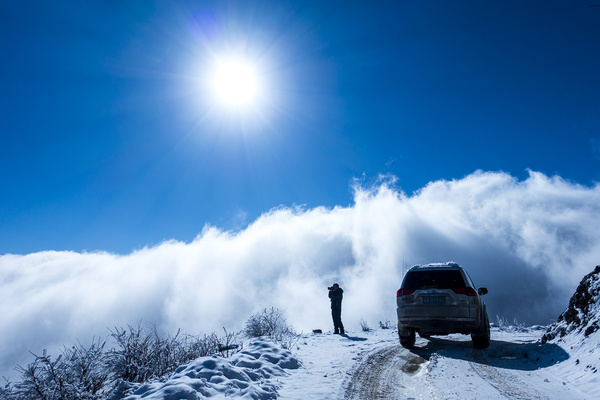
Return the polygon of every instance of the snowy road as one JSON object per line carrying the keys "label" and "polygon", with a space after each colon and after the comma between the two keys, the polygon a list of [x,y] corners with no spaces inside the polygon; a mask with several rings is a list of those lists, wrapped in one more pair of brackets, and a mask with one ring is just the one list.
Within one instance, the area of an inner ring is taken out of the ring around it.
{"label": "snowy road", "polygon": [[213,399],[238,398],[261,400],[410,400],[477,400],[516,399],[539,400],[588,400],[597,399],[597,389],[600,384],[598,362],[600,343],[593,337],[583,338],[575,335],[570,342],[541,344],[542,327],[493,329],[489,349],[474,350],[469,336],[455,335],[429,339],[417,338],[415,348],[409,350],[399,346],[397,331],[388,329],[352,333],[344,335],[322,334],[302,335],[287,350],[267,339],[255,339],[245,345],[243,351],[228,358],[217,356],[202,357],[178,369],[169,379],[149,382],[132,387],[128,400]]}
{"label": "snowy road", "polygon": [[510,341],[494,339],[487,350],[474,350],[468,336],[456,335],[442,338],[418,339],[414,349],[408,350],[397,344],[391,344],[365,351],[354,366],[345,382],[344,400],[416,399],[527,399],[531,400],[554,399],[583,399],[587,398],[577,388],[561,380],[548,368],[569,357],[559,346],[542,346],[528,339],[519,342],[519,335],[510,334]]}

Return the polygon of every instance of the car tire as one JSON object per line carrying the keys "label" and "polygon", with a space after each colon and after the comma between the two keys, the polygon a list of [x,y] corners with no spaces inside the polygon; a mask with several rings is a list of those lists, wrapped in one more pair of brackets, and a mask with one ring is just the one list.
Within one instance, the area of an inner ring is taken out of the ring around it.
{"label": "car tire", "polygon": [[409,329],[408,332],[409,334],[405,336],[406,335],[401,335],[399,332],[399,337],[400,343],[403,347],[407,348],[411,348],[414,347],[415,341],[416,339],[415,334],[415,330],[413,329]]}
{"label": "car tire", "polygon": [[490,343],[490,330],[489,319],[486,311],[484,309],[483,314],[482,322],[480,325],[479,329],[475,332],[471,334],[473,346],[475,348],[481,349],[488,348]]}

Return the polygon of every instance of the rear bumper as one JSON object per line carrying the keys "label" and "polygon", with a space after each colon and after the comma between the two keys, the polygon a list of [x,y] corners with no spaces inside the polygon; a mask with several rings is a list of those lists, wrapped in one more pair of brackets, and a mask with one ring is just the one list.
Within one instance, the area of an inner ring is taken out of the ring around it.
{"label": "rear bumper", "polygon": [[467,334],[472,332],[480,326],[480,319],[478,316],[474,318],[470,317],[454,316],[449,315],[432,317],[426,316],[406,316],[400,307],[398,310],[398,330],[400,334],[408,330],[413,329],[420,333],[431,335],[444,335],[452,333],[460,333]]}
{"label": "rear bumper", "polygon": [[468,334],[475,330],[479,325],[478,321],[471,319],[422,319],[416,320],[399,320],[398,327],[399,332],[405,331],[409,329],[413,329],[418,332],[431,335],[443,335],[453,333],[461,333]]}

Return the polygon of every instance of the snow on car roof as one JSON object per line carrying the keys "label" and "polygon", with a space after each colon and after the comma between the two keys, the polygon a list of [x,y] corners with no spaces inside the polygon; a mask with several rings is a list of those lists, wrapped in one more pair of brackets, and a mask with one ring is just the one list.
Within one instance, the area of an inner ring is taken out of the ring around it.
{"label": "snow on car roof", "polygon": [[456,269],[461,268],[457,263],[453,262],[446,262],[444,263],[432,263],[421,265],[417,265],[413,266],[410,270],[438,269]]}

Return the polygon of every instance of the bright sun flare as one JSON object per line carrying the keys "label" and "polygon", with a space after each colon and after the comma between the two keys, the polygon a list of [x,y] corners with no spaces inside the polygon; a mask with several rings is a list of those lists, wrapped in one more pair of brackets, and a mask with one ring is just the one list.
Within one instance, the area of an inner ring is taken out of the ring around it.
{"label": "bright sun flare", "polygon": [[219,63],[216,67],[212,80],[213,89],[216,96],[221,102],[227,105],[239,107],[248,105],[258,98],[259,90],[259,81],[255,70],[250,64],[241,60],[227,60]]}

